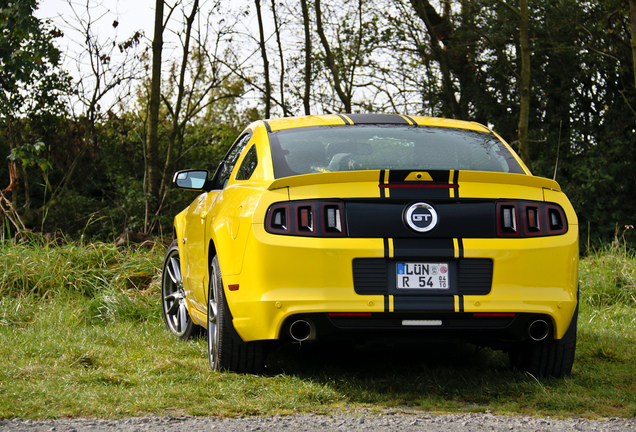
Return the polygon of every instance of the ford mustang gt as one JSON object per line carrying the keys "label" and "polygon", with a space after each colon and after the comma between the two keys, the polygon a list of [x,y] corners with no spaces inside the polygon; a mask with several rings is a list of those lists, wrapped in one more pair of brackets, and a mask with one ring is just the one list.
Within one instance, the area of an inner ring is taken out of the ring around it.
{"label": "ford mustang gt", "polygon": [[460,340],[508,352],[512,366],[537,376],[563,376],[570,373],[574,360],[578,306],[578,221],[572,206],[556,181],[533,176],[509,145],[488,127],[475,123],[436,118],[379,114],[346,114],[273,119],[254,122],[243,131],[214,172],[205,169],[178,171],[173,178],[176,187],[200,192],[196,199],[174,219],[174,239],[163,262],[162,281],[163,316],[169,331],[182,340],[207,329],[208,356],[211,369],[253,373],[262,370],[272,343],[306,343],[335,340],[402,340],[420,344],[432,340]]}

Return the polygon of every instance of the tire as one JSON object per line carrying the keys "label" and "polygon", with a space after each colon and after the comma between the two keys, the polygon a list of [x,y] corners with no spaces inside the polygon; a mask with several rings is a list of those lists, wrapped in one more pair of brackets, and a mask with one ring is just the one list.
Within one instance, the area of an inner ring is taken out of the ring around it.
{"label": "tire", "polygon": [[232,317],[226,302],[222,279],[217,257],[215,256],[212,261],[210,273],[207,314],[208,318],[207,344],[208,359],[210,367],[213,371],[225,370],[240,373],[260,373],[264,367],[266,355],[266,341],[244,342],[232,327]]}
{"label": "tire", "polygon": [[509,355],[510,362],[513,367],[519,370],[527,372],[537,378],[545,378],[550,377],[561,378],[570,375],[574,361],[577,335],[578,309],[578,303],[572,318],[572,320],[564,336],[561,340],[548,340],[539,342],[529,341],[517,346],[510,350]]}
{"label": "tire", "polygon": [[162,268],[162,274],[161,287],[163,318],[167,328],[173,335],[180,339],[187,339],[201,334],[201,327],[197,326],[192,320],[189,314],[186,299],[181,270],[179,253],[177,239],[170,244],[165,256]]}

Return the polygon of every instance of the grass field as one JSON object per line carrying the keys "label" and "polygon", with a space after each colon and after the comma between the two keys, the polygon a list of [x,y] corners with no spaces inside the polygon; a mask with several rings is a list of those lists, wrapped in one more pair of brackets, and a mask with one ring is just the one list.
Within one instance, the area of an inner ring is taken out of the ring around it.
{"label": "grass field", "polygon": [[119,250],[107,244],[55,247],[0,244],[0,418],[116,417],[152,415],[212,415],[217,416],[325,413],[361,408],[453,412],[482,412],[488,410],[498,414],[525,414],[564,417],[636,417],[636,259],[632,253],[617,249],[606,249],[581,261],[581,310],[576,361],[571,378],[538,381],[533,376],[510,370],[505,354],[471,346],[437,345],[417,349],[407,348],[353,350],[342,346],[298,350],[297,346],[280,349],[271,354],[266,374],[258,376],[209,372],[204,338],[183,342],[171,337],[161,319],[158,273],[164,250]]}

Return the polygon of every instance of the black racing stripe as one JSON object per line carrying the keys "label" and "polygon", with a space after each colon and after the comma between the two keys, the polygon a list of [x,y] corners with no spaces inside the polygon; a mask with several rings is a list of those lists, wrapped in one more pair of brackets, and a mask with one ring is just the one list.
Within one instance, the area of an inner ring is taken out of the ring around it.
{"label": "black racing stripe", "polygon": [[464,256],[464,252],[463,239],[459,238],[457,239],[458,245],[458,258],[463,258]]}
{"label": "black racing stripe", "polygon": [[393,238],[394,256],[404,258],[455,258],[453,239],[441,238]]}
{"label": "black racing stripe", "polygon": [[384,256],[385,258],[389,258],[390,257],[389,242],[388,238],[384,238],[383,240],[384,250]]}
{"label": "black racing stripe", "polygon": [[417,122],[410,117],[410,116],[405,115],[401,116],[407,119],[411,122],[412,122],[412,125],[417,126]]}
{"label": "black racing stripe", "polygon": [[458,184],[459,170],[455,170],[453,174],[452,184],[456,185]]}
{"label": "black racing stripe", "polygon": [[398,115],[392,114],[346,114],[352,120],[354,124],[381,124],[404,125],[409,125],[408,121],[402,117]]}
{"label": "black racing stripe", "polygon": [[268,121],[264,121],[265,126],[268,133],[271,133],[272,131],[271,127]]}
{"label": "black racing stripe", "polygon": [[350,125],[352,124],[350,120],[346,117],[340,114],[336,114],[337,116],[343,120],[346,125]]}
{"label": "black racing stripe", "polygon": [[384,311],[386,312],[390,312],[390,297],[389,295],[385,295],[384,298]]}
{"label": "black racing stripe", "polygon": [[455,303],[454,296],[394,296],[394,311],[397,312],[446,312],[455,312]]}
{"label": "black racing stripe", "polygon": [[458,298],[458,312],[464,312],[464,297],[463,295],[459,295]]}
{"label": "black racing stripe", "polygon": [[386,174],[386,170],[381,170],[380,173],[379,185],[380,191],[380,196],[381,198],[385,198],[386,196],[385,188],[382,187],[382,186],[385,182]]}

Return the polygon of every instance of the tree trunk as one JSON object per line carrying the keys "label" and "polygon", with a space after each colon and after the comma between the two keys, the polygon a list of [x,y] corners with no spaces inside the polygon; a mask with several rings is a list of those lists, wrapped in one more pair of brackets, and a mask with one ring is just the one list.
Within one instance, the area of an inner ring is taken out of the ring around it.
{"label": "tree trunk", "polygon": [[[448,117],[459,118],[464,117],[455,95],[455,87],[453,84],[451,67],[448,52],[441,44],[441,39],[445,39],[450,36],[439,32],[444,33],[449,28],[449,24],[446,19],[438,14],[428,0],[410,0],[414,10],[418,16],[426,26],[431,42],[431,48],[433,56],[439,65],[442,78],[442,100],[444,100],[444,115]],[[418,48],[421,56],[424,60],[428,56],[428,52],[423,51],[425,47]]]}
{"label": "tree trunk", "polygon": [[158,133],[159,117],[161,82],[161,71],[163,39],[163,18],[164,0],[156,0],[155,11],[154,36],[152,46],[152,74],[149,104],[148,125],[145,153],[145,181],[146,211],[145,230],[148,230],[148,220],[149,214],[154,213],[159,200],[161,180],[161,169],[159,161],[159,146]]}
{"label": "tree trunk", "polygon": [[636,0],[629,0],[630,7],[631,23],[631,44],[633,61],[634,71],[634,86],[636,90]]}
{"label": "tree trunk", "polygon": [[531,69],[531,61],[530,63],[531,51],[529,37],[529,15],[528,0],[520,0],[520,49],[521,65],[519,89],[520,91],[520,111],[518,127],[519,149],[520,157],[529,168],[531,164],[528,137],[528,131],[530,107]]}
{"label": "tree trunk", "polygon": [[303,20],[305,40],[305,63],[304,86],[303,104],[304,106],[305,115],[311,115],[310,102],[311,78],[311,57],[312,53],[311,34],[311,25],[309,17],[309,11],[307,3],[307,0],[301,0],[301,5]]}
{"label": "tree trunk", "polygon": [[172,113],[172,122],[169,141],[165,156],[165,162],[161,177],[161,184],[159,192],[160,199],[159,208],[167,193],[168,183],[175,159],[175,152],[178,156],[180,152],[179,146],[175,149],[175,143],[182,142],[184,126],[180,120],[185,92],[185,78],[188,65],[189,52],[189,48],[194,20],[199,8],[199,0],[194,0],[191,13],[186,19],[186,29],[183,44],[183,55],[182,59],[179,79],[177,99]]}
{"label": "tree trunk", "polygon": [[255,4],[257,13],[259,29],[260,41],[260,46],[264,69],[265,87],[265,95],[264,95],[266,107],[265,117],[270,119],[271,113],[271,86],[269,72],[269,65],[267,56],[265,39],[264,32],[263,22],[261,10],[260,0],[255,0]]}
{"label": "tree trunk", "polygon": [[343,90],[339,72],[328,41],[326,37],[322,23],[322,16],[320,4],[320,0],[315,0],[316,16],[316,24],[318,33],[325,52],[325,56],[328,68],[330,70],[334,80],[334,87],[337,94],[344,106],[345,113],[352,113],[351,99]]}
{"label": "tree trunk", "polygon": [[279,83],[280,89],[280,106],[282,107],[284,116],[289,116],[292,114],[289,110],[285,101],[284,80],[285,82],[285,68],[283,47],[282,45],[280,29],[276,7],[276,0],[271,0],[271,4],[273,16],[275,30],[280,60],[280,68],[281,66]]}

